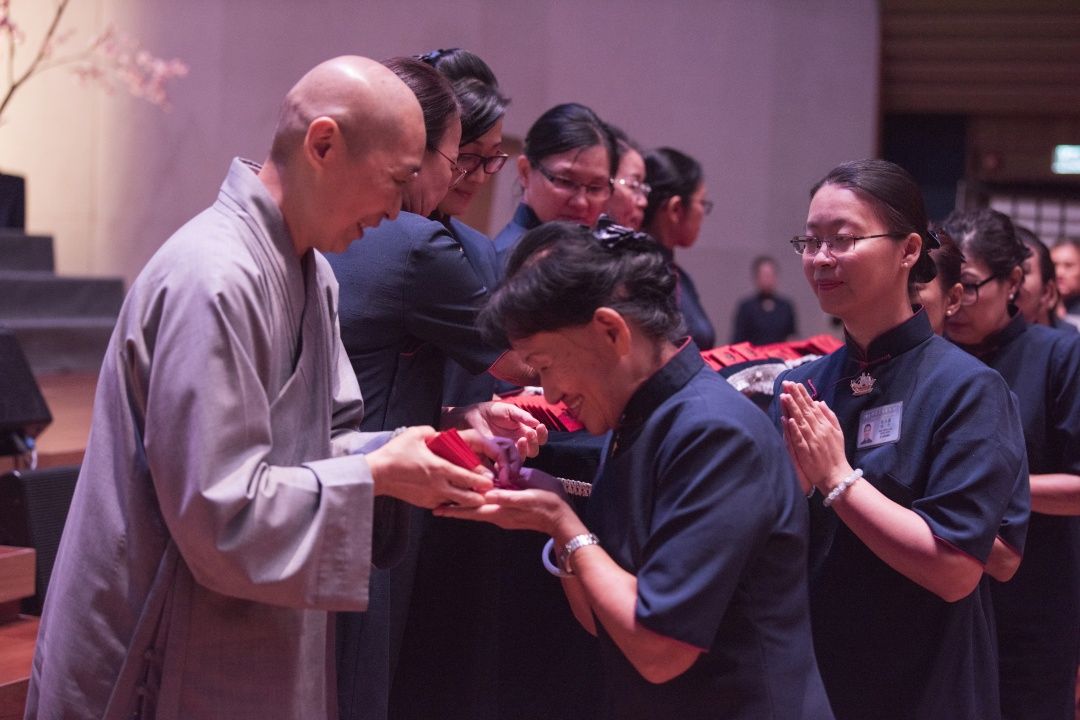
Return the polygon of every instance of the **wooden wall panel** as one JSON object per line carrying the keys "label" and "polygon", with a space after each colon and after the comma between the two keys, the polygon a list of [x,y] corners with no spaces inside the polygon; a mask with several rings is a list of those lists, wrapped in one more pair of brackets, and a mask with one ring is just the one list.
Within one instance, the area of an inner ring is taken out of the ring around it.
{"label": "wooden wall panel", "polygon": [[1080,175],[1056,175],[1051,171],[1052,153],[1057,144],[1080,144],[1080,115],[1041,118],[1009,116],[983,116],[969,118],[967,156],[969,160],[967,178],[981,182],[995,183],[1038,182],[1065,185],[1077,185]]}
{"label": "wooden wall panel", "polygon": [[976,115],[1080,115],[1080,3],[1073,0],[1029,0],[1021,2],[998,0],[884,0],[882,7],[882,111],[888,113],[958,113]]}

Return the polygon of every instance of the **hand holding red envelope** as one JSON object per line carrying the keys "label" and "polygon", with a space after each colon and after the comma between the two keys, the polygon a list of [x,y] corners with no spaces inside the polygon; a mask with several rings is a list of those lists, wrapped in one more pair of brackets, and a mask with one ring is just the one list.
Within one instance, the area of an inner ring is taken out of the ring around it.
{"label": "hand holding red envelope", "polygon": [[[486,466],[485,461],[478,456],[456,430],[452,428],[435,434],[425,440],[428,447],[432,452],[445,460],[465,469],[472,470],[481,465]],[[500,479],[501,473],[496,475],[494,483],[496,487],[506,489],[521,489],[511,481]]]}

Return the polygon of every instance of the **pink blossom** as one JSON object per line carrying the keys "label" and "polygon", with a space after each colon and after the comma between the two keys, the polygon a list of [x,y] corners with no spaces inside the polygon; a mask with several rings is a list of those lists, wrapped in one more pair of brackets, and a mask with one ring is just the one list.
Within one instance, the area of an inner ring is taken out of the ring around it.
{"label": "pink blossom", "polygon": [[[116,31],[111,25],[91,40],[84,49],[66,57],[56,57],[56,49],[71,40],[73,30],[57,31],[61,19],[70,0],[59,0],[48,31],[38,47],[35,57],[22,74],[13,80],[0,100],[1,115],[17,89],[34,76],[47,69],[68,65],[80,81],[96,83],[111,94],[120,89],[165,109],[169,108],[167,85],[172,79],[185,76],[188,72],[187,64],[176,58],[168,59],[159,58],[140,46],[138,42]],[[0,40],[6,35],[14,53],[14,45],[24,42],[24,35],[12,20],[10,10],[11,0],[0,0]]]}

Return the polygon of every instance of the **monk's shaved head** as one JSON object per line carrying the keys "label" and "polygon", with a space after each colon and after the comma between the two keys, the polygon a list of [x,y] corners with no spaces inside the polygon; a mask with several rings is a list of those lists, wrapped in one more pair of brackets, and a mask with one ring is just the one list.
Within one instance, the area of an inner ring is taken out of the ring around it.
{"label": "monk's shaved head", "polygon": [[271,151],[271,160],[282,165],[301,147],[310,124],[318,118],[329,118],[337,124],[352,154],[365,152],[375,145],[397,141],[402,127],[401,117],[415,109],[415,114],[420,114],[419,104],[411,90],[392,72],[378,62],[358,56],[341,56],[319,64],[302,77],[288,93],[282,105]]}
{"label": "monk's shaved head", "polygon": [[397,216],[406,190],[416,178],[424,157],[425,133],[422,109],[412,90],[390,70],[373,60],[347,55],[323,62],[304,75],[286,95],[268,160],[257,174],[280,209],[298,255],[312,248],[326,252],[341,252],[366,229]]}

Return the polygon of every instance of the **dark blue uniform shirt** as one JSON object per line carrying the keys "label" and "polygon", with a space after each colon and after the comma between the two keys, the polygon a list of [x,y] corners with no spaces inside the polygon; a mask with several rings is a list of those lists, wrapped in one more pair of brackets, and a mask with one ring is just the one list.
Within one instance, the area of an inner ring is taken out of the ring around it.
{"label": "dark blue uniform shirt", "polygon": [[[452,217],[447,224],[448,230],[461,245],[468,260],[477,276],[484,284],[489,294],[497,286],[499,278],[499,264],[493,241],[482,233]],[[490,400],[495,392],[496,379],[488,373],[475,374],[450,358],[446,364],[444,379],[444,391],[443,404],[451,406],[465,405]]]}
{"label": "dark blue uniform shirt", "polygon": [[[924,311],[920,312],[872,341],[864,355],[853,342],[827,356],[780,375],[776,388],[783,379],[804,384],[815,399],[824,400],[837,416],[845,434],[846,456],[852,467],[864,470],[864,479],[896,503],[921,515],[937,539],[985,563],[1019,478],[1028,474],[1017,404],[1000,376],[932,331]],[[834,711],[838,719],[993,720],[999,717],[997,658],[988,580],[984,578],[974,592],[951,604],[898,573],[878,557],[814,494],[811,499],[810,596],[816,654]],[[858,449],[868,418],[861,413],[884,408],[902,402],[898,440]],[[855,395],[850,383],[866,371],[875,379],[868,394]],[[773,400],[772,413],[776,421],[779,401]]]}
{"label": "dark blue uniform shirt", "polygon": [[702,362],[698,348],[689,341],[679,353],[640,387],[629,402],[613,435],[589,502],[588,523],[614,561],[637,578],[636,620],[651,630],[705,651],[688,671],[667,683],[653,684],[643,679],[599,625],[608,717],[620,719],[771,718],[778,720],[831,717],[812,651],[806,584],[807,509],[782,445],[765,415]]}
{"label": "dark blue uniform shirt", "polygon": [[[1031,516],[1022,562],[1014,578],[1007,583],[991,582],[999,641],[1002,712],[1005,718],[1072,719],[1074,715],[1077,656],[1080,651],[1080,517],[1051,515],[1034,512]],[[1001,374],[1019,400],[1030,471],[1032,475],[1055,473],[1080,474],[1080,335],[1057,331],[1041,325],[1028,325],[1018,312],[1007,326],[980,348],[966,348]]]}
{"label": "dark blue uniform shirt", "polygon": [[396,219],[369,230],[343,253],[326,255],[340,285],[339,314],[342,340],[359,382],[365,405],[362,429],[373,430],[420,424],[438,425],[443,391],[444,364],[448,356],[473,373],[482,373],[494,363],[504,350],[486,345],[475,325],[476,315],[489,294],[487,284],[478,276],[462,245],[442,224],[405,211]]}
{"label": "dark blue uniform shirt", "polygon": [[504,275],[507,261],[514,248],[526,232],[542,224],[538,217],[528,205],[520,203],[516,209],[514,215],[504,228],[496,235],[493,241],[497,255],[498,274],[500,278]]}
{"label": "dark blue uniform shirt", "polygon": [[701,349],[710,349],[716,346],[716,337],[715,330],[702,304],[695,285],[692,280],[683,268],[674,262],[674,253],[666,248],[662,248],[677,275],[677,281],[676,298],[678,307],[683,317],[686,332]]}
{"label": "dark blue uniform shirt", "polygon": [[677,301],[680,312],[682,313],[687,332],[697,345],[702,348],[710,349],[716,345],[716,335],[714,327],[705,310],[692,279],[681,266],[673,262],[673,266],[678,276]]}

